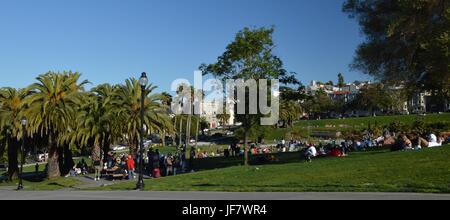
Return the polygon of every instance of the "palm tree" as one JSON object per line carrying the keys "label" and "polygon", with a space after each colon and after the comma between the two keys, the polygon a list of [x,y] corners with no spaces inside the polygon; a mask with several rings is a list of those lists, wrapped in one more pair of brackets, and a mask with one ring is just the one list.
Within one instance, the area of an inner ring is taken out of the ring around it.
{"label": "palm tree", "polygon": [[294,121],[300,118],[301,114],[302,114],[302,110],[299,104],[295,101],[290,101],[282,100],[280,107],[280,119],[283,123],[283,127],[290,126],[292,126]]}
{"label": "palm tree", "polygon": [[17,177],[18,173],[18,151],[21,145],[20,140],[22,136],[22,131],[20,122],[23,115],[23,110],[25,105],[23,100],[29,95],[29,91],[26,89],[22,89],[18,90],[13,88],[5,88],[0,90],[0,130],[7,146],[8,152],[8,174],[10,181]]}
{"label": "palm tree", "polygon": [[31,85],[29,89],[34,93],[26,98],[25,103],[30,107],[25,110],[25,114],[29,120],[30,127],[31,132],[40,134],[42,136],[48,136],[48,150],[49,154],[48,165],[48,178],[51,179],[61,176],[59,162],[60,164],[60,156],[59,149],[65,133],[73,131],[73,122],[76,121],[76,113],[82,99],[83,86],[89,82],[87,81],[79,82],[81,74],[69,72],[58,73],[52,72],[41,75],[36,78],[38,82]]}
{"label": "palm tree", "polygon": [[[161,93],[161,101],[162,105],[166,107],[168,109],[170,109],[171,103],[172,105],[173,97],[169,93],[165,92]],[[167,129],[164,129],[163,131],[162,138],[162,142],[164,148],[166,145],[165,139],[166,137]],[[174,125],[176,125],[176,121],[175,121]],[[175,119],[176,120],[176,116]]]}
{"label": "palm tree", "polygon": [[216,117],[220,122],[222,126],[224,126],[228,123],[227,122],[230,118],[231,117],[230,114],[223,113],[225,114],[220,114],[216,115]]}
{"label": "palm tree", "polygon": [[106,84],[102,84],[92,89],[86,96],[80,110],[77,115],[77,126],[78,126],[76,134],[72,141],[79,141],[80,145],[93,149],[94,145],[98,147],[102,146],[104,153],[109,152],[111,143],[117,141],[122,135],[121,124],[123,121],[119,116],[119,112],[117,108],[115,99],[116,97],[117,87]]}
{"label": "palm tree", "polygon": [[[119,108],[118,116],[124,118],[124,127],[126,135],[126,138],[133,148],[137,151],[138,145],[138,141],[140,137],[140,113],[141,107],[140,103],[141,97],[141,87],[138,80],[133,78],[126,80],[125,85],[121,85],[118,90],[117,93]],[[152,94],[157,87],[150,84],[146,87],[145,93],[146,99],[144,103],[144,124],[147,129],[147,135],[152,131],[157,131],[161,132],[165,129],[171,132],[173,131],[173,126],[168,114],[168,108],[161,103],[162,98],[161,94]]]}

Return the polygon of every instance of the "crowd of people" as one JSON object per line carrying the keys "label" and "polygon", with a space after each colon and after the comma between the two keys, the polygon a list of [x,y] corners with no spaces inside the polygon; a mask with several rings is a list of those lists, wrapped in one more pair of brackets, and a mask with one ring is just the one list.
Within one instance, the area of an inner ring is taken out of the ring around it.
{"label": "crowd of people", "polygon": [[[249,155],[266,156],[271,157],[272,153],[283,152],[302,152],[301,155],[306,161],[311,162],[313,158],[329,156],[334,157],[342,157],[347,156],[349,151],[359,151],[373,148],[384,147],[388,147],[394,150],[418,150],[423,148],[438,147],[450,142],[450,133],[443,133],[436,135],[430,132],[425,138],[414,133],[400,133],[396,134],[385,130],[384,135],[377,137],[369,133],[359,138],[335,139],[322,140],[314,143],[296,140],[284,141],[286,140],[274,141],[278,144],[269,146],[256,144],[250,144]],[[194,171],[195,159],[203,159],[211,157],[235,157],[244,155],[244,151],[237,143],[233,143],[224,149],[218,149],[214,152],[209,153],[193,147],[187,152],[186,144],[182,146],[174,153],[161,154],[159,150],[150,148],[143,156],[143,173],[151,177],[156,178],[190,172]],[[139,154],[135,155],[119,154],[112,152],[108,152],[104,158],[100,152],[93,151],[92,159],[95,169],[95,180],[99,180],[106,173],[122,174],[128,179],[136,179],[135,173],[138,163],[141,159]],[[86,162],[82,159],[73,169],[70,174],[74,176],[87,174],[88,170]]]}
{"label": "crowd of people", "polygon": [[326,144],[321,143],[317,144],[301,144],[305,150],[304,155],[306,161],[311,162],[313,157],[326,156],[331,156],[336,157],[347,156],[348,151],[359,151],[373,148],[382,147],[389,148],[393,151],[398,151],[419,150],[425,148],[439,147],[444,145],[450,143],[450,133],[442,133],[438,135],[431,132],[430,131],[426,137],[421,136],[416,133],[406,133],[402,132],[398,134],[392,133],[388,131],[385,131],[383,136],[374,138],[371,134],[364,135],[362,138],[354,138],[347,140],[328,140]]}
{"label": "crowd of people", "polygon": [[[176,175],[180,173],[192,172],[194,169],[194,159],[201,158],[200,154],[197,154],[195,148],[191,148],[190,153],[190,159],[186,160],[186,146],[182,146],[176,153],[171,153],[163,154],[157,149],[150,148],[143,156],[142,161],[143,159],[142,169],[144,174],[150,177],[158,178],[164,176]],[[139,168],[140,154],[132,155],[123,153],[119,154],[111,151],[102,156],[99,149],[93,151],[93,153],[91,157],[95,168],[95,180],[98,181],[101,177],[116,176],[121,176],[121,175],[127,179],[131,180],[136,178],[136,173]]]}

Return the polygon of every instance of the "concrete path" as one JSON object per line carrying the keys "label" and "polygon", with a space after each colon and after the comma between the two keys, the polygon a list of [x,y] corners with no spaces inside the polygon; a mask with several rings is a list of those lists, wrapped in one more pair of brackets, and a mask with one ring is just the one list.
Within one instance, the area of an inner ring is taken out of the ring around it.
{"label": "concrete path", "polygon": [[450,194],[426,194],[404,193],[238,193],[216,192],[151,192],[129,191],[63,191],[41,192],[20,192],[9,190],[0,190],[0,200],[450,200]]}

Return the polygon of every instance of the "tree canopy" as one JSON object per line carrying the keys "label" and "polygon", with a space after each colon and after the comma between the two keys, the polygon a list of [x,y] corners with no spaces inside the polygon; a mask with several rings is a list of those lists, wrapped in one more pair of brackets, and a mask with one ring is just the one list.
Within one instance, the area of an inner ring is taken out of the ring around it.
{"label": "tree canopy", "polygon": [[410,93],[428,91],[439,98],[440,109],[449,101],[450,93],[450,1],[445,0],[347,0],[343,7],[343,11],[359,22],[362,31],[366,37],[365,41],[357,48],[356,57],[352,65],[354,69],[360,70],[374,77],[384,83],[395,84],[402,84]]}

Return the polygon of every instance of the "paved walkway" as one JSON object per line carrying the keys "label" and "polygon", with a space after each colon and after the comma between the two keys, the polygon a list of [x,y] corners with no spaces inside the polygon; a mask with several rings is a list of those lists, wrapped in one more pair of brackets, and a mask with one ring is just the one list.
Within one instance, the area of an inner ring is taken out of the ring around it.
{"label": "paved walkway", "polygon": [[9,190],[0,190],[0,200],[450,200],[450,194],[426,194],[404,193],[238,193],[216,192],[151,192],[129,191],[63,191],[41,192],[20,192]]}

